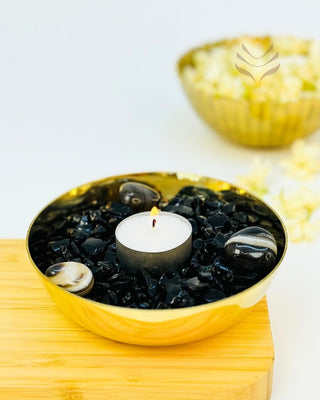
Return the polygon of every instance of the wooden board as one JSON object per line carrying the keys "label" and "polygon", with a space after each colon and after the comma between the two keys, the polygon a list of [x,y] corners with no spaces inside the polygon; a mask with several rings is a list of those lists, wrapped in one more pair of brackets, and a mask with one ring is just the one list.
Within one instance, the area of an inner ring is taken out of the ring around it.
{"label": "wooden board", "polygon": [[272,379],[272,371],[274,354],[266,301],[264,298],[244,320],[232,328],[209,339],[186,345],[156,348],[133,346],[119,343],[100,337],[81,328],[66,317],[55,305],[42,285],[27,257],[24,240],[0,240],[0,380],[0,399],[20,400],[27,399],[84,400],[88,399],[181,400],[265,400],[270,398]]}

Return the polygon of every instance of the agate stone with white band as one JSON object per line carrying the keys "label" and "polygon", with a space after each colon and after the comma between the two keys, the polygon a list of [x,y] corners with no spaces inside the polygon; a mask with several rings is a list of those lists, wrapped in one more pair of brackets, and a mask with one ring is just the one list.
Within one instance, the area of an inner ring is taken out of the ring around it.
{"label": "agate stone with white band", "polygon": [[236,266],[240,265],[246,268],[252,269],[256,269],[268,267],[272,267],[276,263],[277,249],[277,244],[273,235],[267,230],[257,226],[252,226],[241,230],[232,235],[226,242],[224,247],[226,255],[233,260]]}
{"label": "agate stone with white band", "polygon": [[59,286],[72,293],[76,294],[80,296],[84,296],[88,294],[93,287],[94,283],[94,278],[92,273],[90,269],[85,265],[81,263],[75,262],[69,261],[71,262],[64,262],[52,265],[46,270],[45,274],[48,279],[53,283]]}

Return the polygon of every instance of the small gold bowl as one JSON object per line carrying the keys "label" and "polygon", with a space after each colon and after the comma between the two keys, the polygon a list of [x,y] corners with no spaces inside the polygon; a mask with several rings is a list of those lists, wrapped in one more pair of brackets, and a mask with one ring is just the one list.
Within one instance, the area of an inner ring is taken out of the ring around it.
{"label": "small gold bowl", "polygon": [[[236,99],[221,96],[217,97],[203,85],[196,84],[185,76],[183,71],[187,67],[195,67],[194,54],[200,50],[206,51],[221,46],[232,47],[238,45],[241,50],[241,38],[237,38],[206,44],[189,51],[180,58],[177,64],[178,75],[184,90],[192,106],[202,119],[212,128],[226,138],[243,145],[258,147],[272,147],[288,145],[298,138],[302,138],[314,132],[320,128],[320,98],[311,97],[301,98],[297,100],[281,102],[273,100],[240,98]],[[259,38],[251,38],[252,40],[265,43],[271,43],[272,37],[263,37]],[[299,43],[309,44],[311,41],[300,41]],[[240,72],[235,69],[234,74],[241,76]],[[269,76],[264,79],[274,79]],[[281,70],[281,58],[279,67]],[[251,82],[249,77],[245,77]]]}
{"label": "small gold bowl", "polygon": [[[83,185],[73,189],[53,201],[38,214],[30,226],[27,237],[27,249],[30,260],[42,281],[55,302],[65,314],[77,323],[88,330],[113,340],[133,344],[155,346],[180,344],[199,340],[215,334],[233,325],[247,315],[253,306],[264,296],[269,285],[285,254],[287,245],[287,236],[285,227],[279,216],[267,205],[245,191],[228,183],[211,178],[189,174],[158,172],[125,175],[110,177]],[[177,309],[146,310],[121,307],[99,303],[73,294],[52,283],[39,269],[33,260],[34,252],[30,243],[30,239],[45,218],[47,223],[55,218],[56,213],[62,212],[67,216],[69,208],[85,198],[93,199],[97,195],[102,196],[107,200],[114,200],[115,190],[123,180],[132,180],[153,185],[161,191],[163,199],[171,200],[181,188],[191,185],[208,188],[216,191],[232,189],[236,190],[238,194],[249,197],[265,208],[269,218],[277,224],[279,234],[282,239],[279,248],[279,261],[272,271],[263,279],[246,290],[229,297],[212,303]]]}

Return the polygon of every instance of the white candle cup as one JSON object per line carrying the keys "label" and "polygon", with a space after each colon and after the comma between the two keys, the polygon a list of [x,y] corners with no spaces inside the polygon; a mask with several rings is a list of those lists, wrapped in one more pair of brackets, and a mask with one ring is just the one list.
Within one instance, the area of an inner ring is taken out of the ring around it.
{"label": "white candle cup", "polygon": [[181,216],[173,213],[165,212],[160,212],[160,215],[156,217],[150,217],[150,212],[141,212],[133,215],[120,222],[115,231],[117,254],[121,266],[133,272],[143,268],[150,269],[156,269],[166,271],[173,271],[186,263],[190,255],[192,246],[192,227],[188,220]]}

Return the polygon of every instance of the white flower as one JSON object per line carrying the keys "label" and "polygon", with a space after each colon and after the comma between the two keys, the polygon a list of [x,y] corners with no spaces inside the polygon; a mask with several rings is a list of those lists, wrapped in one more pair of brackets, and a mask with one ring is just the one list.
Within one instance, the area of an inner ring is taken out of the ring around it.
{"label": "white flower", "polygon": [[314,190],[301,185],[296,191],[288,191],[282,190],[279,195],[275,196],[274,199],[273,204],[275,208],[284,219],[288,230],[290,239],[294,242],[307,241],[313,241],[318,233],[320,232],[320,220],[313,220],[314,212],[319,209],[320,203],[320,190]]}
{"label": "white flower", "polygon": [[288,230],[290,240],[295,243],[303,242],[311,242],[315,240],[317,236],[320,232],[320,220],[313,221],[305,220],[301,220],[295,219],[286,221],[286,225]]}
{"label": "white flower", "polygon": [[313,143],[308,145],[302,140],[297,140],[292,144],[290,157],[289,157],[280,163],[284,168],[287,174],[292,177],[299,180],[309,180],[313,178],[320,170],[320,145]]}
{"label": "white flower", "polygon": [[238,176],[237,182],[240,186],[253,193],[260,197],[267,193],[268,191],[266,182],[268,177],[270,173],[270,164],[258,158],[254,158],[249,170],[248,174]]}

